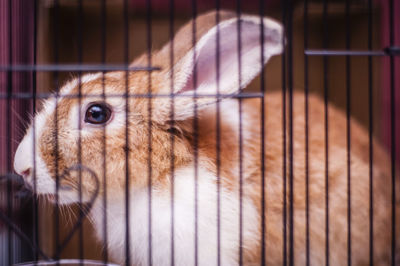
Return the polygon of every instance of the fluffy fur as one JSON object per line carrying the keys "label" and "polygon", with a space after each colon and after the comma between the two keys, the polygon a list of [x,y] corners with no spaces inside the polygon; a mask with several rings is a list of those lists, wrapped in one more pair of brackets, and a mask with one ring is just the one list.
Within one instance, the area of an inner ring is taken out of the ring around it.
{"label": "fluffy fur", "polygon": [[[242,16],[240,24],[246,38],[242,40],[242,74],[238,75],[238,52],[236,30],[239,22],[235,14],[223,10],[220,15],[221,21],[218,32],[213,11],[196,19],[196,45],[192,39],[192,23],[187,24],[175,36],[173,48],[170,43],[152,55],[152,64],[162,68],[149,74],[144,72],[112,72],[104,75],[96,74],[84,76],[81,80],[82,98],[65,97],[78,94],[78,85],[76,79],[63,87],[58,97],[47,100],[43,110],[35,116],[36,136],[34,141],[31,127],[18,148],[15,158],[15,171],[22,174],[33,167],[32,145],[37,145],[36,174],[39,194],[54,193],[55,178],[72,166],[81,163],[95,172],[100,182],[100,191],[91,214],[100,240],[103,240],[103,197],[107,195],[106,200],[108,248],[114,259],[123,264],[125,256],[125,201],[126,171],[128,171],[130,206],[129,224],[130,254],[132,265],[147,265],[149,261],[149,226],[151,225],[151,259],[154,265],[169,265],[172,256],[176,265],[192,265],[195,259],[195,225],[198,229],[197,258],[200,265],[217,264],[218,260],[225,266],[239,263],[240,257],[245,265],[255,265],[261,262],[261,239],[265,240],[266,263],[270,265],[283,264],[283,227],[284,181],[288,184],[289,170],[284,174],[283,140],[282,97],[280,92],[265,94],[265,146],[264,163],[261,156],[261,99],[242,100],[241,107],[236,99],[219,101],[209,95],[219,93],[229,96],[244,88],[259,72],[268,59],[282,51],[283,30],[279,23],[266,18]],[[331,265],[344,265],[347,261],[347,201],[346,118],[341,111],[329,105],[329,178],[329,257]],[[310,257],[312,266],[325,264],[326,208],[324,106],[319,98],[311,95],[309,115],[309,193]],[[369,264],[369,189],[368,134],[352,119],[351,154],[352,261],[355,266]],[[294,220],[294,261],[300,265],[305,264],[306,230],[305,117],[303,94],[295,93],[294,98],[293,144]],[[374,201],[374,265],[387,265],[390,261],[391,227],[391,197],[389,159],[378,143],[374,143],[373,189]],[[87,107],[94,102],[105,102],[112,107],[112,119],[105,125],[91,125],[83,121]],[[73,190],[60,190],[60,203],[78,202],[78,172],[71,172],[59,182]],[[95,188],[95,184],[87,172],[82,171],[82,201],[88,201]],[[217,31],[220,35],[220,83],[216,80]],[[152,94],[162,96],[151,99],[144,97],[122,97],[126,91],[126,79],[129,94],[146,95],[150,87]],[[261,235],[261,214],[265,211],[265,236]],[[132,63],[146,66],[147,56],[142,56]],[[174,231],[174,253],[171,255],[171,230]],[[265,210],[261,209],[263,188],[265,192]],[[262,189],[262,165],[264,165],[265,185]],[[174,59],[170,61],[170,50],[174,48]],[[28,182],[32,182],[32,174],[24,176]],[[260,35],[264,35],[264,48],[260,42]],[[194,89],[201,96],[193,98]],[[265,29],[261,34],[261,21]],[[195,80],[194,69],[199,73]],[[193,83],[197,78],[197,88]],[[176,97],[163,97],[170,94]]]}

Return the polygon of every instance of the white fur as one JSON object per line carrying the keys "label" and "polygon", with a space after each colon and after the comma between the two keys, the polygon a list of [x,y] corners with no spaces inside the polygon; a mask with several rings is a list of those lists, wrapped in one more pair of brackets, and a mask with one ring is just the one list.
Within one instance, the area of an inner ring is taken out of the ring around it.
{"label": "white fur", "polygon": [[[177,170],[175,176],[174,221],[174,238],[175,252],[174,257],[175,265],[194,265],[195,243],[195,194],[194,165],[190,165]],[[198,230],[198,265],[217,265],[217,188],[215,175],[203,168],[198,168],[198,196],[197,200],[198,212],[197,220]],[[170,265],[171,260],[171,201],[169,189],[155,187],[152,191],[151,203],[152,207],[152,265]],[[221,265],[234,265],[238,264],[239,238],[239,194],[237,190],[229,191],[221,187],[220,196],[220,237]],[[148,265],[149,245],[149,199],[147,189],[139,190],[131,189],[130,194],[130,233],[131,261],[136,265]],[[119,197],[108,200],[107,213],[108,248],[112,256],[121,263],[124,263],[125,253],[125,235],[126,229],[124,195],[122,192]],[[259,237],[258,227],[259,219],[256,208],[249,199],[243,198],[243,239],[249,243],[255,243]],[[103,240],[103,216],[102,201],[98,200],[94,208],[92,215],[99,239]],[[243,249],[250,248],[246,245]]]}
{"label": "white fur", "polygon": [[[40,151],[38,146],[39,140],[46,122],[48,115],[51,115],[54,110],[53,101],[55,102],[53,98],[46,101],[43,111],[34,117],[34,123],[29,128],[25,136],[19,145],[16,152],[14,160],[14,168],[17,173],[21,174],[28,169],[31,169],[31,175],[26,179],[33,187],[33,172],[35,172],[36,178],[36,188],[38,193],[53,193],[55,186],[55,182],[50,176],[46,165],[40,155]],[[34,144],[35,146],[36,157],[34,161]]]}
{"label": "white fur", "polygon": [[99,72],[100,73],[92,73],[81,76],[81,82],[82,84],[85,83],[95,80],[101,77],[102,77],[103,73]]}
{"label": "white fur", "polygon": [[[33,169],[35,171],[36,179],[36,189],[38,193],[46,194],[49,193],[54,193],[55,184],[54,180],[50,176],[46,164],[38,154],[40,154],[40,151],[38,151],[37,141],[38,141],[37,135],[41,134],[41,130],[36,130],[36,139],[35,143],[36,149],[36,159],[34,163],[33,151],[33,128],[31,127],[28,131],[26,135],[18,147],[15,155],[14,166],[15,171],[20,174],[26,170],[30,168],[32,170],[30,176],[28,176],[26,181],[30,183],[33,187],[34,183],[33,176]],[[36,119],[38,127],[34,128],[42,128],[42,120],[39,115],[38,118],[40,119]],[[35,169],[34,169],[34,164],[36,164]]]}

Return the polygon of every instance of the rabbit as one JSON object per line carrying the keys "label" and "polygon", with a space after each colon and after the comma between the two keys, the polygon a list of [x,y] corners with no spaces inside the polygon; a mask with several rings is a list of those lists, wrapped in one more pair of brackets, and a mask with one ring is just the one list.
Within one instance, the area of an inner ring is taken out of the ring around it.
{"label": "rabbit", "polygon": [[[172,41],[151,55],[151,62],[146,54],[133,61],[132,65],[151,65],[161,68],[157,71],[117,71],[84,75],[65,84],[58,93],[46,100],[34,118],[35,132],[31,125],[15,153],[14,170],[33,186],[35,173],[36,192],[56,200],[56,178],[75,165],[83,165],[97,176],[99,191],[89,214],[99,240],[103,242],[115,262],[136,265],[218,265],[260,265],[263,261],[269,265],[282,265],[289,257],[289,182],[290,172],[289,149],[284,155],[283,94],[279,91],[265,93],[264,103],[258,98],[240,100],[234,97],[252,81],[271,57],[282,53],[284,46],[284,29],[280,23],[272,19],[220,10],[217,24],[215,10],[199,16],[179,30]],[[326,184],[324,103],[317,95],[309,95],[308,168],[309,222],[309,264],[324,265],[328,256],[330,265],[344,265],[348,259],[347,222],[348,214],[346,117],[343,112],[332,105],[328,104],[328,190]],[[354,265],[369,264],[369,140],[367,131],[351,118],[351,260]],[[305,123],[304,94],[296,92],[293,96],[293,258],[297,265],[306,265],[306,198]],[[375,265],[388,265],[391,261],[392,218],[390,160],[382,147],[374,140],[373,191],[373,256]],[[74,170],[59,179],[58,204],[66,204],[90,201],[96,187],[91,172],[82,170],[81,176]],[[326,198],[329,202],[329,231],[326,227]],[[240,63],[237,31],[240,26]],[[82,93],[81,101],[72,96],[78,94],[80,86]],[[329,257],[326,249],[327,231],[329,236]],[[285,253],[284,227],[287,233]],[[285,227],[283,218],[285,210],[287,219]],[[32,154],[33,145],[37,146],[36,153]],[[126,92],[133,96],[125,98]],[[156,97],[146,97],[150,93]]]}

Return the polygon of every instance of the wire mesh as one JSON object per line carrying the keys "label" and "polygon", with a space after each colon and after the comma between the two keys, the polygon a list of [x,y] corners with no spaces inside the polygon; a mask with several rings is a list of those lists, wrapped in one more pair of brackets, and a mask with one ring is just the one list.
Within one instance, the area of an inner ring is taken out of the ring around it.
{"label": "wire mesh", "polygon": [[[284,28],[284,35],[276,45],[284,47],[278,66],[279,77],[270,77],[265,62],[274,54],[268,50],[274,41],[270,34],[270,21],[265,20],[268,2],[258,1],[258,14],[249,18],[245,2],[235,0],[234,11],[227,20],[223,9],[225,2],[218,0],[212,3],[214,24],[205,30],[202,19],[202,3],[192,0],[184,16],[191,18],[186,39],[176,39],[176,9],[181,1],[169,0],[166,20],[169,45],[156,52],[153,46],[158,37],[154,35],[157,1],[146,0],[143,14],[145,49],[137,64],[131,64],[131,47],[136,45],[137,39],[130,29],[135,3],[122,0],[122,40],[119,44],[123,60],[120,64],[108,64],[108,39],[113,37],[108,28],[110,2],[105,0],[99,1],[100,64],[85,63],[85,33],[90,25],[85,17],[85,1],[78,0],[76,4],[76,62],[64,62],[60,39],[63,33],[60,27],[65,3],[61,0],[51,2],[52,45],[52,64],[38,63],[40,1],[33,1],[32,16],[32,43],[19,43],[18,49],[25,46],[33,50],[33,59],[14,60],[15,37],[13,5],[11,0],[1,0],[0,12],[7,15],[6,30],[0,31],[1,50],[8,53],[0,59],[0,86],[1,128],[1,178],[7,183],[1,194],[0,222],[6,229],[0,228],[2,266],[28,261],[60,264],[75,237],[78,243],[74,245],[76,260],[68,263],[106,265],[115,261],[125,265],[185,265],[189,262],[195,265],[212,264],[222,265],[239,264],[275,265],[314,264],[336,265],[343,254],[347,265],[365,263],[378,264],[378,259],[397,266],[398,203],[397,192],[398,159],[396,127],[399,122],[396,110],[399,85],[396,78],[399,49],[396,43],[396,3],[389,0],[389,46],[383,49],[374,48],[374,7],[371,0],[366,3],[367,25],[367,49],[354,48],[352,1],[344,0],[344,48],[337,49],[332,45],[330,7],[337,3],[333,1],[321,1],[320,47],[313,45],[310,6],[316,2],[287,0],[279,2],[276,14]],[[13,143],[15,127],[25,122],[16,122],[15,117],[25,112],[41,117],[37,100],[50,99],[45,109],[54,101],[51,123],[45,130],[54,130],[47,141],[54,186],[51,228],[44,228],[46,217],[41,217],[42,208],[37,197],[30,195],[32,211],[27,228],[21,228],[21,218],[15,215],[15,210],[20,211],[20,202],[15,200],[14,182],[30,187],[34,194],[41,194],[43,158],[44,143],[36,143],[43,133],[44,121],[31,119],[32,144],[28,147],[32,158],[31,166],[21,172],[12,162],[16,147]],[[368,202],[365,210],[357,210],[358,184],[354,179],[360,169],[352,162],[358,159],[358,144],[354,142],[354,132],[359,132],[359,125],[353,121],[354,103],[354,63],[357,57],[366,58],[368,106],[367,141],[361,152],[367,154],[367,186]],[[121,100],[122,151],[110,146],[116,140],[108,137],[115,129],[104,123],[99,132],[101,159],[95,169],[84,164],[95,159],[85,146],[89,137],[86,129],[87,99],[98,104]],[[387,148],[390,160],[375,157],[381,150],[375,126],[378,106],[374,106],[375,58],[389,58],[390,82],[390,144]],[[390,257],[382,257],[378,250],[387,244],[375,239],[381,216],[375,201],[383,196],[374,188],[379,185],[375,166],[381,159],[390,167],[390,213],[383,222],[390,228]],[[331,63],[338,57],[343,57],[345,100],[343,106],[344,135],[335,133],[336,119],[331,116],[339,113],[330,103],[335,96]],[[77,217],[69,232],[63,232],[63,195],[72,187],[64,184],[77,174]],[[320,60],[321,109],[320,158],[315,158],[314,100],[313,96],[315,60]],[[96,234],[84,227],[85,219],[92,220],[102,245],[96,257],[100,262],[87,261],[88,234]],[[345,184],[343,213],[337,214],[336,162],[344,161],[341,179]],[[123,171],[119,194],[109,188],[115,181],[108,173],[116,168],[116,153],[125,157],[117,164]],[[52,77],[54,93],[38,90],[38,74],[48,72]],[[270,128],[270,98],[277,90],[280,97],[275,111],[280,119],[275,125],[278,129]],[[65,100],[77,100],[76,119],[63,120]],[[354,217],[362,214],[368,224],[367,239],[357,238],[358,226]],[[98,72],[100,93],[87,92],[85,86],[93,72]],[[302,9],[302,47],[298,53],[296,16],[299,5]],[[253,78],[247,81],[251,68],[261,75],[255,91],[243,90]],[[337,218],[346,222],[341,237],[347,245],[337,252]],[[77,90],[67,91],[68,83],[62,86],[63,74],[74,71]],[[181,175],[190,166],[192,171],[186,177],[193,185],[190,192],[183,191]],[[246,22],[257,26],[257,41],[246,39]],[[319,185],[318,203],[324,206],[319,214],[315,214],[315,176],[324,185]],[[343,138],[343,159],[331,155],[338,149],[330,139]],[[304,89],[301,100],[303,114],[299,113],[296,88],[300,83]],[[30,77],[29,91],[20,89],[16,84],[26,76]],[[212,216],[205,219],[204,195],[209,197]],[[137,197],[144,197],[143,217],[137,216]],[[69,165],[64,156],[77,145],[76,156]],[[279,89],[269,91],[268,82],[274,78],[280,80]],[[224,104],[229,98],[237,104],[228,116]],[[205,106],[213,106],[214,115],[205,122]],[[323,230],[316,236],[315,219],[323,220]],[[159,123],[159,106],[165,106],[166,120]],[[182,142],[190,152],[190,158],[181,158]],[[182,105],[191,106],[190,115],[178,113]],[[92,215],[101,200],[100,222]],[[231,147],[227,147],[226,130],[233,131]],[[143,74],[141,89],[133,77],[137,73]],[[75,130],[78,137],[70,143],[64,139]],[[257,116],[249,117],[248,108],[255,105]],[[368,247],[361,252],[356,248],[362,239]],[[230,19],[235,23],[228,36],[225,31]],[[208,174],[212,176],[208,191],[203,186]],[[62,128],[75,122],[78,127],[66,132]],[[250,56],[258,56],[257,64],[248,66]],[[270,152],[271,145],[278,145],[276,159]],[[29,101],[29,105],[23,106],[13,113],[13,106]],[[119,196],[123,199],[120,207],[110,200]],[[225,88],[227,79],[236,87],[233,91]],[[87,182],[92,186],[92,193],[84,195]],[[206,53],[206,60],[210,70],[198,59]],[[324,171],[315,174],[316,159]],[[143,133],[140,143],[133,143],[132,139]],[[256,153],[254,161],[249,160],[249,149]],[[256,214],[249,218],[249,201]],[[167,55],[164,63],[157,58],[163,52]],[[250,53],[247,46],[250,41],[256,43]],[[322,247],[316,247],[316,238],[322,238]],[[31,180],[32,185],[25,185],[21,177]],[[164,202],[160,204],[160,192],[165,192]],[[204,133],[205,124],[215,131]],[[231,38],[231,47],[227,48],[225,38]],[[205,51],[203,45],[208,45],[216,51]],[[205,73],[215,79],[203,81]],[[117,84],[112,83],[113,75],[120,78]],[[144,106],[139,115],[136,103]],[[162,139],[158,134],[160,130],[168,136]],[[193,205],[182,213],[184,204]],[[234,59],[226,58],[234,49]],[[155,92],[156,86],[169,88]],[[213,90],[204,90],[204,86],[214,86]],[[137,116],[141,117],[140,123],[131,119]],[[163,172],[156,167],[165,163]],[[277,210],[277,216],[271,216],[271,210]],[[233,213],[230,221],[226,221],[229,212]],[[207,134],[213,139],[204,143]],[[270,134],[275,130],[281,133],[277,136]],[[157,150],[160,146],[167,147],[166,151]],[[163,74],[165,78],[160,81],[156,77]],[[191,45],[182,49],[181,43]],[[144,130],[137,133],[135,126]],[[187,53],[184,57],[179,47]],[[227,67],[225,60],[232,60]],[[184,125],[181,115],[187,119]],[[250,224],[254,216],[257,222]],[[122,221],[116,227],[115,220]],[[299,71],[303,78],[296,76]]]}

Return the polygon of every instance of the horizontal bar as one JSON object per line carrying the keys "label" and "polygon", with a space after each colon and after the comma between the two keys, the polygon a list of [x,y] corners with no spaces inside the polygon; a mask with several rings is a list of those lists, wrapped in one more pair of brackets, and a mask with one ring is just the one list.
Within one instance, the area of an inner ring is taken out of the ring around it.
{"label": "horizontal bar", "polygon": [[131,66],[123,65],[111,65],[97,64],[99,65],[93,64],[64,64],[32,65],[24,65],[18,64],[20,65],[0,65],[0,71],[57,71],[61,72],[66,71],[80,71],[84,72],[89,71],[155,71],[160,70],[160,67]]}
{"label": "horizontal bar", "polygon": [[[181,97],[198,98],[260,98],[264,96],[264,94],[260,92],[248,92],[250,93],[230,94],[195,94],[197,95],[189,94],[127,94],[106,94],[105,97],[108,98],[115,98],[119,97],[126,98],[126,97],[133,98],[177,98]],[[9,98],[14,99],[33,99],[34,97],[32,93],[13,93],[9,95],[4,93],[0,93],[0,99],[5,99]],[[63,98],[82,98],[86,97],[93,98],[100,98],[105,96],[102,94],[72,94],[68,95],[60,95],[57,97]],[[52,96],[56,97],[56,93],[37,93],[35,99],[44,99],[48,98]]]}
{"label": "horizontal bar", "polygon": [[305,50],[305,55],[314,56],[382,56],[389,55],[389,54],[383,51],[361,51],[337,50]]}
{"label": "horizontal bar", "polygon": [[80,264],[87,265],[92,265],[101,266],[108,265],[113,266],[117,266],[119,265],[110,263],[104,264],[104,262],[100,261],[81,259],[62,259],[60,260],[55,260],[37,261],[25,262],[16,264],[14,265],[20,266],[35,265],[42,266],[61,265],[72,265],[76,264],[76,265]]}

